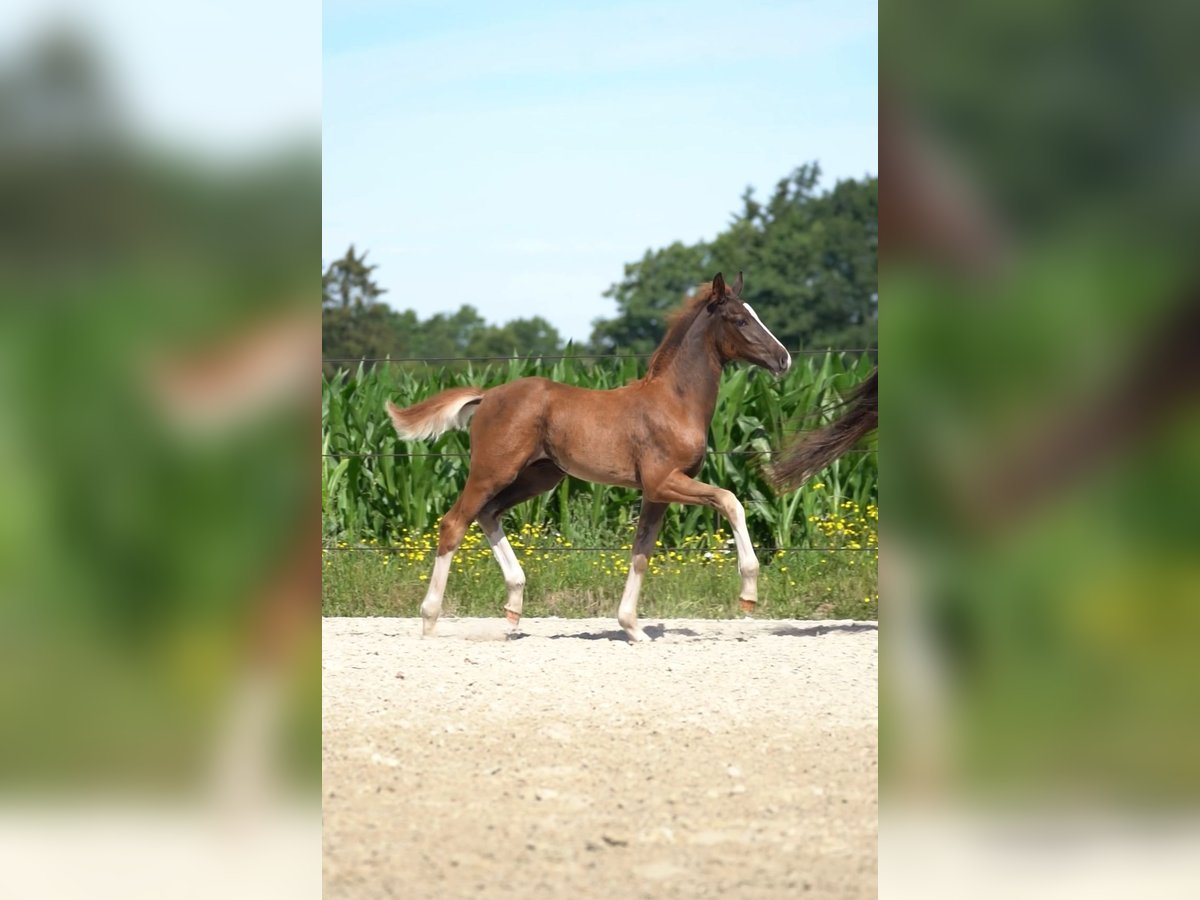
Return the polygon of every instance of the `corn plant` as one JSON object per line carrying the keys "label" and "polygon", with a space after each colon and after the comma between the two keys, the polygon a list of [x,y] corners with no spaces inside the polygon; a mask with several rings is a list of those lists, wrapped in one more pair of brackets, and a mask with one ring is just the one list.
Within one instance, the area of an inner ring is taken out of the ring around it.
{"label": "corn plant", "polygon": [[[517,359],[498,365],[435,368],[421,364],[391,364],[370,370],[340,371],[322,380],[323,531],[327,540],[392,542],[404,534],[431,530],[461,492],[468,473],[468,432],[451,432],[429,443],[400,441],[384,412],[387,399],[405,407],[450,386],[471,384],[487,387],[533,374],[594,389],[615,388],[643,374],[645,362],[632,358],[591,361],[569,358],[548,363]],[[763,458],[792,430],[815,427],[826,419],[817,414],[867,375],[874,363],[864,355],[832,352],[797,358],[786,376],[777,382],[764,371],[745,366],[731,367],[723,375],[709,441],[709,454],[698,478],[732,491],[746,506],[748,526],[756,544],[775,547],[824,546],[829,540],[815,525],[850,501],[862,509],[877,502],[877,463],[871,438],[865,452],[849,453],[798,491],[776,497],[758,468]],[[507,516],[508,527],[546,526],[574,540],[611,540],[622,535],[628,544],[640,497],[637,491],[587,483],[568,477],[554,491],[514,508]],[[681,545],[686,538],[714,533],[723,522],[708,508],[671,506],[660,537],[665,545]]]}

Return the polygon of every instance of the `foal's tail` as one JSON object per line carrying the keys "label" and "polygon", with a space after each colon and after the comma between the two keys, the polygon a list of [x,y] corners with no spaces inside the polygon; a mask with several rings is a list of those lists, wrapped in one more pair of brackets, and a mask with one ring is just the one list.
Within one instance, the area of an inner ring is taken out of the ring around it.
{"label": "foal's tail", "polygon": [[878,421],[877,367],[870,376],[852,390],[839,405],[847,410],[837,419],[824,427],[801,434],[776,455],[776,460],[763,467],[770,483],[779,491],[787,491],[800,487],[806,480],[841,456],[864,436],[877,427]]}
{"label": "foal's tail", "polygon": [[450,430],[466,428],[484,394],[484,389],[473,387],[458,387],[443,391],[426,400],[406,408],[398,408],[389,400],[385,406],[398,435],[404,440],[422,440],[436,437]]}

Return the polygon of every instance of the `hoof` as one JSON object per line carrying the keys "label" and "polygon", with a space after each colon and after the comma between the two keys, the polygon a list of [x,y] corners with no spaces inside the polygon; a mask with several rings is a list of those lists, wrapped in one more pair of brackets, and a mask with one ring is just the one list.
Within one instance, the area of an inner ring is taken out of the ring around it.
{"label": "hoof", "polygon": [[505,613],[508,624],[514,628],[518,627],[520,621],[521,615],[510,610],[505,610]]}
{"label": "hoof", "polygon": [[740,598],[739,601],[740,607],[742,612],[748,615],[753,614],[757,605],[757,601]]}
{"label": "hoof", "polygon": [[422,637],[429,637],[434,636],[436,625],[436,620],[422,620]]}
{"label": "hoof", "polygon": [[648,642],[651,640],[647,634],[640,628],[631,631],[627,631],[627,635],[632,643]]}

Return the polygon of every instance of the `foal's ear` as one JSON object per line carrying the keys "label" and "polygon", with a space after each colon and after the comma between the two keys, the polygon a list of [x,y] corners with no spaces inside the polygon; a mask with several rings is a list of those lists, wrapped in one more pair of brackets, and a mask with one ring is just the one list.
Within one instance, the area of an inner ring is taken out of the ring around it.
{"label": "foal's ear", "polygon": [[740,270],[732,287],[732,292],[733,296],[740,298],[743,286],[743,274]]}
{"label": "foal's ear", "polygon": [[725,302],[727,298],[726,293],[726,287],[722,273],[718,272],[714,277],[712,281],[712,291],[710,299],[706,307],[710,314],[715,312],[716,308]]}

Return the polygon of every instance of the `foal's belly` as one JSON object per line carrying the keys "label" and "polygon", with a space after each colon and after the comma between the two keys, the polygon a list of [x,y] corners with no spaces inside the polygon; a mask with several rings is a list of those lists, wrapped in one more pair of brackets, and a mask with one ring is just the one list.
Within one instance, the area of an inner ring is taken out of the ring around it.
{"label": "foal's belly", "polygon": [[614,435],[597,432],[582,434],[577,431],[569,435],[548,433],[541,449],[543,455],[548,458],[569,475],[589,482],[639,488],[637,467],[631,448],[625,442],[617,441]]}
{"label": "foal's belly", "polygon": [[641,488],[636,479],[636,474],[631,466],[615,464],[598,459],[573,459],[558,463],[569,475],[590,482],[633,488]]}

